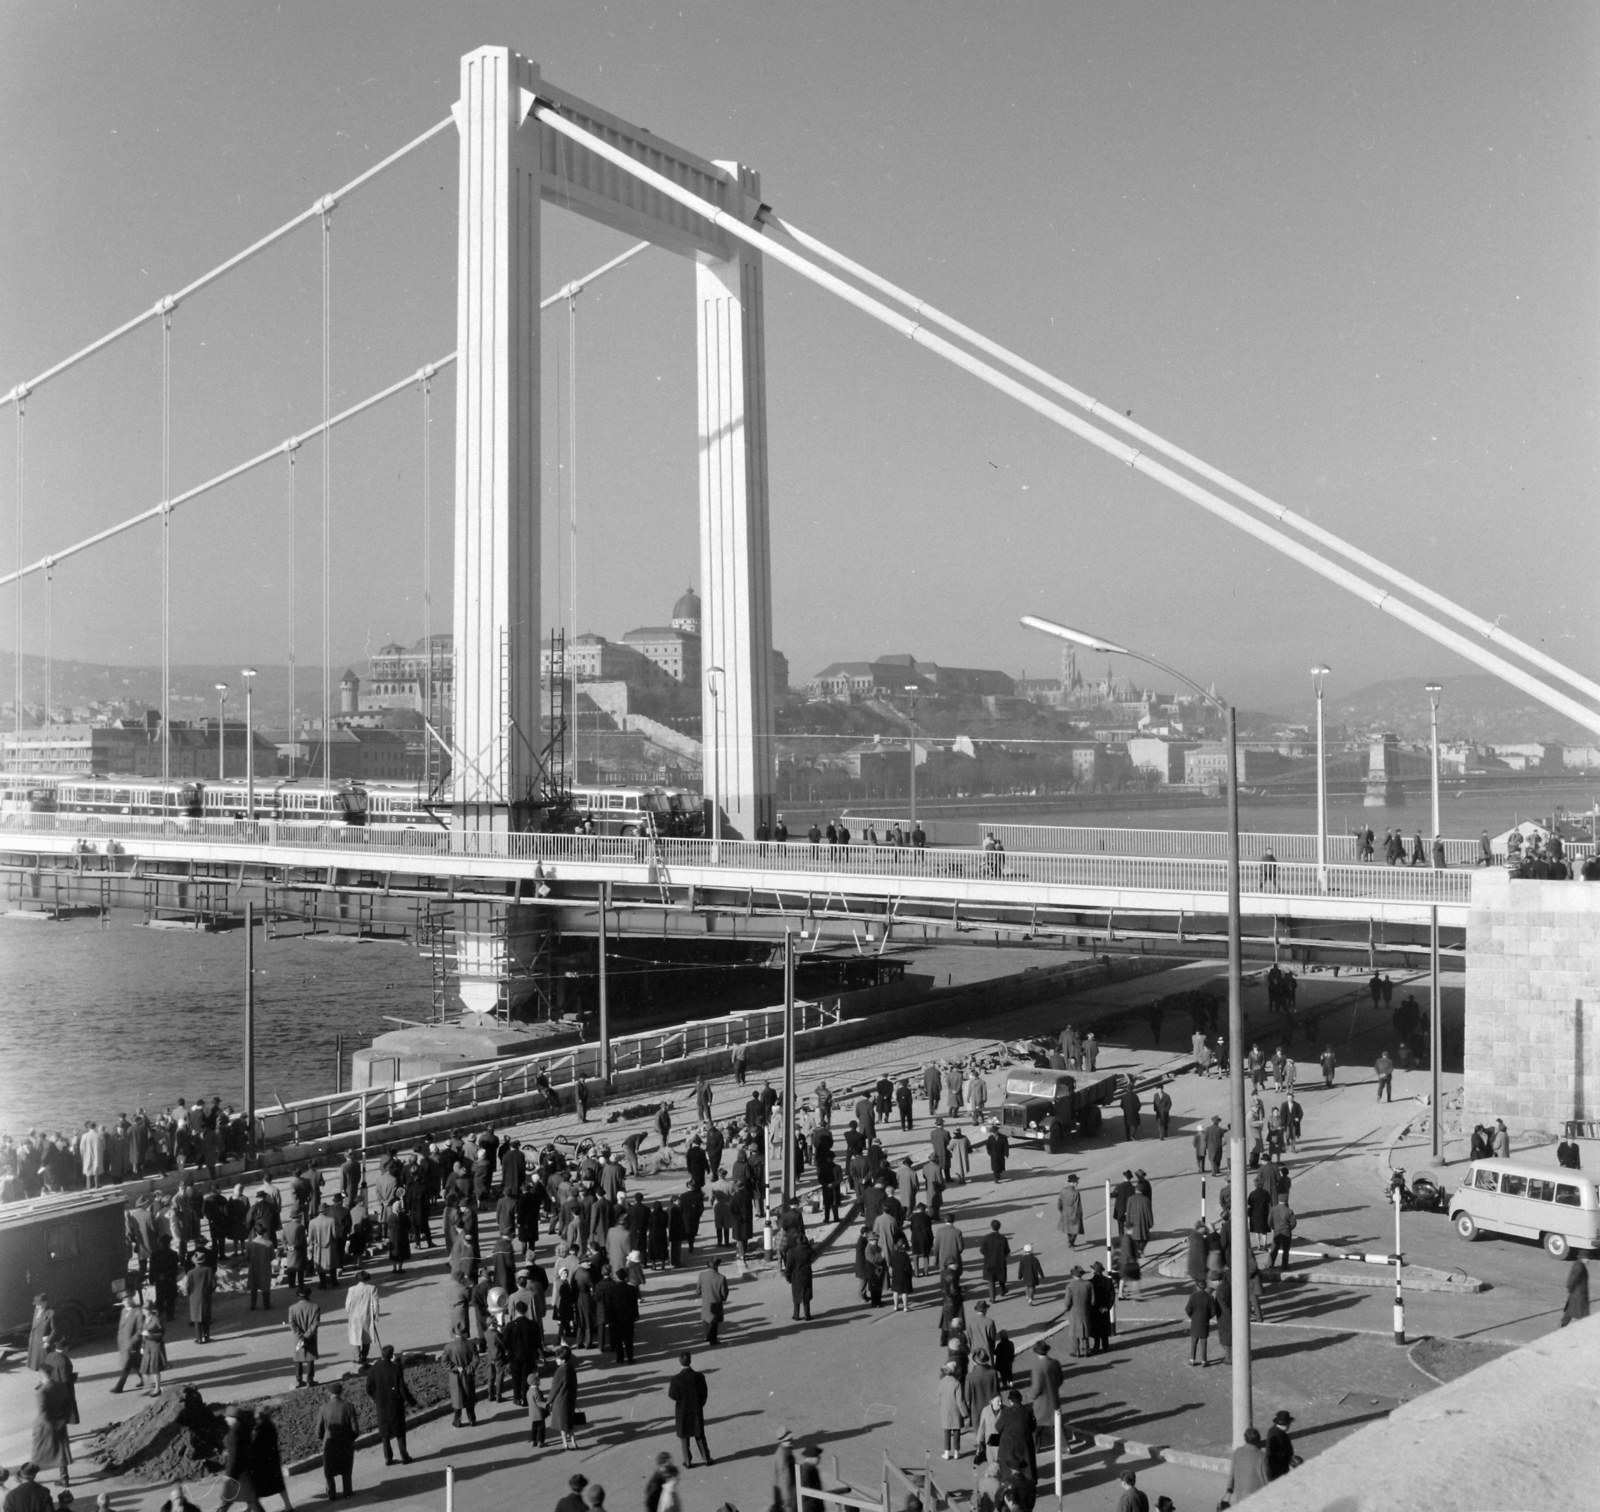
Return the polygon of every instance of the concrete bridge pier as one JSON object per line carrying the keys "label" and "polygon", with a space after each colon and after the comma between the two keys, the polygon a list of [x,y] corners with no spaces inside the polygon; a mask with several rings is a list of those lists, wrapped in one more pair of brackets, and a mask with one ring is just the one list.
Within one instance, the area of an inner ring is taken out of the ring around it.
{"label": "concrete bridge pier", "polygon": [[553,911],[524,904],[469,904],[460,905],[449,986],[452,1004],[465,1015],[517,1019],[535,1019],[549,1017],[551,984],[548,962],[557,937]]}

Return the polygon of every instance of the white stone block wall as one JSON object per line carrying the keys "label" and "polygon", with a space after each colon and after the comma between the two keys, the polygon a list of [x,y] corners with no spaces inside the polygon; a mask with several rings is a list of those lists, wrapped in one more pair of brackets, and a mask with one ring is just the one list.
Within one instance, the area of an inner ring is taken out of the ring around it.
{"label": "white stone block wall", "polygon": [[1571,881],[1515,881],[1501,869],[1485,869],[1474,876],[1467,940],[1464,1120],[1467,1125],[1503,1118],[1511,1132],[1558,1132],[1567,1119],[1600,1120],[1600,885]]}

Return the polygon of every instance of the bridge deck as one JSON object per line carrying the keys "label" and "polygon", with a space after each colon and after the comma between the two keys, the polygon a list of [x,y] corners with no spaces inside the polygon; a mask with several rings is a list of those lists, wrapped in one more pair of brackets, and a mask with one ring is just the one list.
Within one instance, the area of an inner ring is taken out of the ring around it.
{"label": "bridge deck", "polygon": [[[359,871],[499,884],[536,879],[558,889],[565,883],[756,891],[822,899],[833,896],[932,905],[1216,914],[1226,906],[1227,863],[1206,858],[1018,852],[992,853],[968,849],[695,840],[665,840],[516,833],[328,828],[240,822],[84,819],[80,816],[24,815],[0,822],[0,851],[23,855],[93,853],[119,869],[141,860],[328,872]],[[1342,865],[1249,861],[1241,877],[1244,911],[1252,915],[1425,924],[1436,906],[1442,925],[1465,926],[1475,873],[1468,870]]]}

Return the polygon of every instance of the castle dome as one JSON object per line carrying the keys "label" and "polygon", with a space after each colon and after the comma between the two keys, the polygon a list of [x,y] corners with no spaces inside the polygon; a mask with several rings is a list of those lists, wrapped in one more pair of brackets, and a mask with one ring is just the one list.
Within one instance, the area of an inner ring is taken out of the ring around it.
{"label": "castle dome", "polygon": [[698,634],[700,630],[702,606],[700,598],[691,587],[678,599],[673,608],[671,621],[672,627],[691,633]]}

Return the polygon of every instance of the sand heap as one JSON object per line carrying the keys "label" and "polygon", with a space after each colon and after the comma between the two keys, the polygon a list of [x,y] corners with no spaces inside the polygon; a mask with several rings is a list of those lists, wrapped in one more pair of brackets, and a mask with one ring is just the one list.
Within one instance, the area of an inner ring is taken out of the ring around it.
{"label": "sand heap", "polygon": [[208,1407],[196,1388],[189,1386],[163,1392],[160,1398],[128,1420],[106,1431],[97,1450],[106,1473],[150,1482],[195,1481],[215,1475],[221,1468],[225,1425],[221,1414]]}

